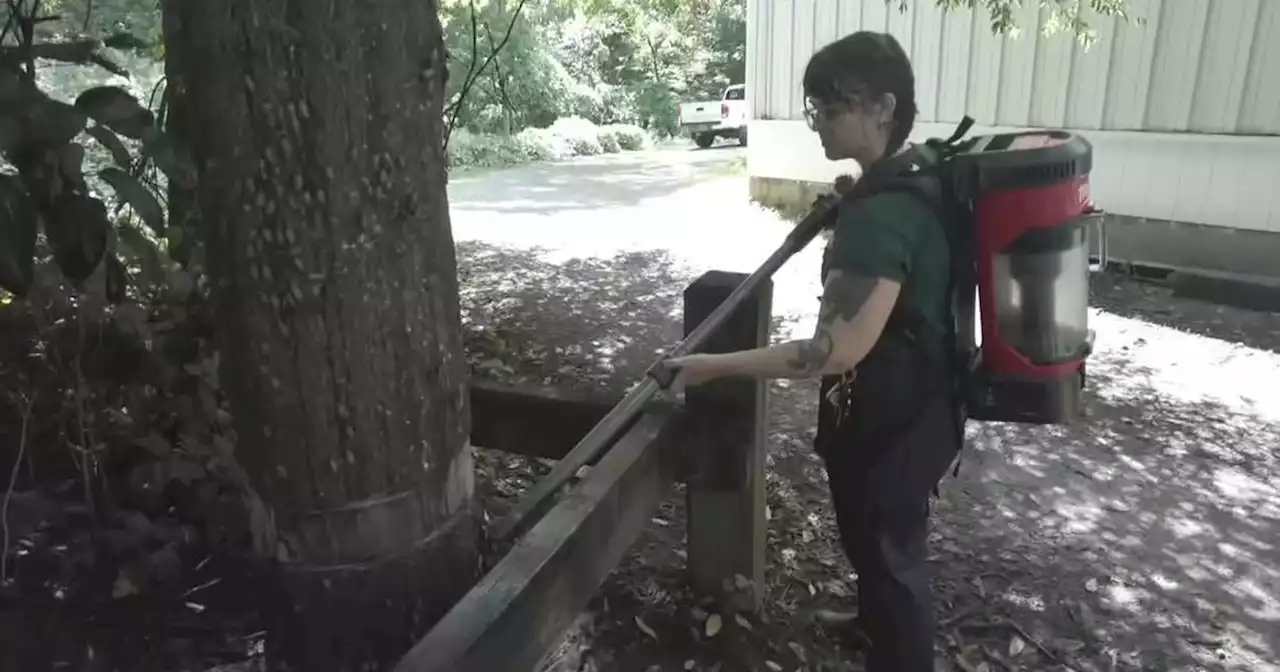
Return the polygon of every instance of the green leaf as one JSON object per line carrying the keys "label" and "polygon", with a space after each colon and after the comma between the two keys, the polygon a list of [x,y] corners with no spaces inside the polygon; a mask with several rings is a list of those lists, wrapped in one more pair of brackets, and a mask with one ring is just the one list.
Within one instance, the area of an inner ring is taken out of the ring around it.
{"label": "green leaf", "polygon": [[172,219],[165,235],[166,245],[165,250],[169,257],[184,268],[190,263],[194,242],[189,234],[190,229],[186,224],[192,220],[188,215],[185,222],[179,222]]}
{"label": "green leaf", "polygon": [[105,293],[107,300],[113,305],[121,303],[127,296],[128,276],[127,269],[117,256],[111,255],[106,258]]}
{"label": "green leaf", "polygon": [[109,36],[103,40],[102,44],[107,47],[122,50],[147,51],[151,49],[153,45],[142,39],[128,32],[118,32]]}
{"label": "green leaf", "polygon": [[106,250],[107,235],[110,229],[106,208],[98,199],[78,193],[65,193],[52,203],[45,215],[45,227],[46,237],[52,249],[55,262],[69,281],[78,288],[89,278],[102,260]]}
{"label": "green leaf", "polygon": [[10,175],[0,175],[0,287],[17,296],[23,296],[29,290],[34,278],[34,261],[38,214],[31,199],[23,187],[20,179]]}
{"label": "green leaf", "polygon": [[156,235],[164,237],[166,228],[163,208],[153,193],[132,175],[118,168],[108,167],[99,172],[99,176],[113,188],[120,200],[130,205]]}
{"label": "green leaf", "polygon": [[155,123],[154,116],[130,94],[122,88],[114,86],[101,86],[86,90],[75,100],[75,107],[99,123],[107,126],[122,136],[139,140]]}
{"label": "green leaf", "polygon": [[87,191],[83,170],[83,165],[86,152],[84,146],[75,142],[69,142],[59,147],[49,154],[49,159],[54,162],[61,184],[61,188],[77,191]]}
{"label": "green leaf", "polygon": [[173,183],[183,188],[194,188],[196,180],[194,164],[170,136],[158,128],[152,127],[142,137],[144,154],[152,160],[155,164]]}
{"label": "green leaf", "polygon": [[107,127],[99,124],[95,124],[84,131],[96,140],[110,152],[115,162],[119,167],[127,169],[132,166],[133,158],[118,136]]}
{"label": "green leaf", "polygon": [[149,289],[158,286],[166,280],[166,265],[164,257],[157,243],[147,238],[132,222],[125,221],[119,223],[116,227],[118,250],[126,260],[137,264],[140,272],[137,278],[144,289]]}
{"label": "green leaf", "polygon": [[20,146],[54,147],[70,142],[85,129],[88,121],[86,115],[75,107],[48,97],[40,91],[35,96],[27,100],[23,107],[25,136],[18,141]]}

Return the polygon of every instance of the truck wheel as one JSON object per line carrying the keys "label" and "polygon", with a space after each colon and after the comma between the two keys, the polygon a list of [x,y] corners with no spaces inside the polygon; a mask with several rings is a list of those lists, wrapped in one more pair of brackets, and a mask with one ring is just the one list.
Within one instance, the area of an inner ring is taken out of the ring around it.
{"label": "truck wheel", "polygon": [[737,137],[739,145],[744,147],[748,145],[748,131],[746,127],[743,127],[739,129]]}
{"label": "truck wheel", "polygon": [[715,139],[714,135],[710,133],[702,133],[695,136],[695,142],[698,147],[704,149],[709,148],[713,143]]}

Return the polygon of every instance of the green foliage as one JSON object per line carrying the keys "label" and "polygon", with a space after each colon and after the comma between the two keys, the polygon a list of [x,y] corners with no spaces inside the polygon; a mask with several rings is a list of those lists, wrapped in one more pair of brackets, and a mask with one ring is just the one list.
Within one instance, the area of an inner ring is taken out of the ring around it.
{"label": "green foliage", "polygon": [[474,133],[513,134],[530,127],[545,127],[564,117],[580,117],[596,124],[635,124],[663,136],[677,131],[676,107],[683,98],[719,96],[726,85],[742,82],[745,76],[745,3],[741,0],[552,0],[524,5],[518,16],[513,16],[517,3],[512,0],[490,0],[486,2],[450,2],[441,7],[450,55],[449,100],[454,104],[477,64],[490,63],[473,83],[459,109],[458,124]]}
{"label": "green foliage", "polygon": [[[180,151],[167,138],[161,120],[128,89],[115,83],[84,87],[72,102],[56,99],[66,89],[47,92],[50,68],[93,70],[138,88],[115,58],[120,55],[95,37],[60,38],[59,33],[68,29],[68,18],[45,13],[54,9],[75,11],[72,2],[40,4],[32,0],[9,3],[7,25],[17,28],[10,35],[13,44],[0,47],[0,153],[10,173],[0,175],[0,290],[23,296],[37,280],[43,259],[48,259],[77,291],[99,271],[103,277],[100,287],[108,300],[122,301],[131,282],[142,290],[181,271],[160,248],[165,236],[175,233],[167,224],[163,197],[168,179],[189,185],[193,172]],[[116,34],[111,43],[133,47],[146,42],[141,38],[125,39]],[[127,23],[117,20],[105,27],[120,29]],[[145,223],[146,233],[135,222]],[[106,1],[104,11],[114,6]]]}
{"label": "green foliage", "polygon": [[448,147],[450,167],[456,169],[501,167],[531,162],[561,160],[576,156],[587,156],[645,149],[651,144],[646,130],[634,125],[619,124],[598,126],[583,118],[564,118],[545,128],[527,128],[513,135],[497,134],[478,134],[465,129],[455,130]]}
{"label": "green foliage", "polygon": [[[1033,2],[1050,10],[1050,15],[1040,27],[1041,32],[1047,35],[1066,33],[1073,35],[1082,45],[1089,47],[1097,41],[1097,31],[1089,22],[1086,12],[1091,11],[1097,16],[1129,19],[1128,0],[915,0],[936,2],[939,6],[950,9],[977,8],[985,9],[990,17],[992,31],[996,34],[1016,37],[1022,31],[1015,18],[1019,9],[1026,3]],[[897,3],[904,12],[912,0],[886,0],[887,3]]]}
{"label": "green foliage", "polygon": [[73,34],[86,34],[103,40],[106,47],[157,54],[161,36],[161,27],[158,0],[43,0],[40,13],[58,17],[50,24],[49,31],[58,35]]}

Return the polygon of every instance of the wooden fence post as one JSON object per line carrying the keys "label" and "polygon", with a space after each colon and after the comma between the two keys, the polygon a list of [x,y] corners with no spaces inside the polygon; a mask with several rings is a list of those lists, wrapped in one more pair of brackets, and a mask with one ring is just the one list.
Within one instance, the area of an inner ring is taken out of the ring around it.
{"label": "wooden fence post", "polygon": [[[686,391],[690,444],[677,447],[684,455],[687,472],[687,550],[690,581],[695,591],[715,596],[731,607],[756,611],[764,599],[766,402],[767,384],[757,379],[727,378]],[[716,353],[750,349],[768,345],[771,328],[772,282],[767,280],[753,297],[745,301],[700,352]],[[687,335],[748,276],[721,271],[710,271],[691,284],[684,293],[684,330]],[[739,576],[749,581],[744,586]]]}

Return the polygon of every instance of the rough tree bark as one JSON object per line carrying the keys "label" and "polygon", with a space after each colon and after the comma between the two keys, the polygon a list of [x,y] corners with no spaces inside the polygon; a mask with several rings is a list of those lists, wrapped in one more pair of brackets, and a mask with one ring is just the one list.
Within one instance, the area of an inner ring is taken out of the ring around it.
{"label": "rough tree bark", "polygon": [[277,560],[289,608],[270,623],[272,656],[307,672],[382,668],[395,659],[471,585],[476,575],[478,535],[454,248],[447,205],[441,115],[445,57],[436,2],[429,0],[374,0],[320,3],[298,0],[163,0],[169,86],[175,87],[199,178],[198,205],[223,342],[222,380],[236,418],[237,452],[260,506],[253,528],[258,552]]}

